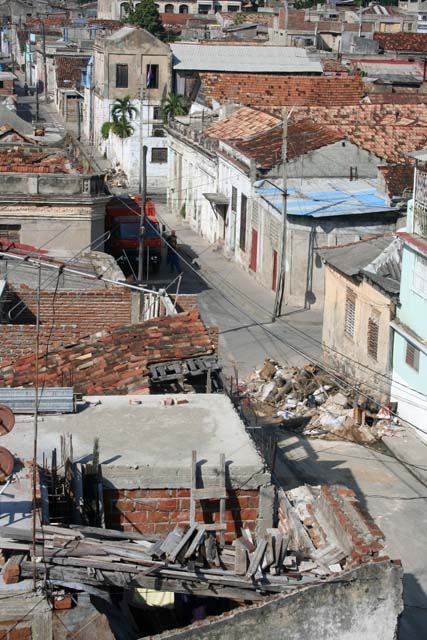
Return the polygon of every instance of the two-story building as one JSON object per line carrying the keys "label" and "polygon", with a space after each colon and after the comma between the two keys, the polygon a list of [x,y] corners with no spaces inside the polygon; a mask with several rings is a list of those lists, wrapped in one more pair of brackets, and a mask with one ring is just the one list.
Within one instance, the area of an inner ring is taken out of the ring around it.
{"label": "two-story building", "polygon": [[403,248],[400,294],[400,302],[395,320],[392,324],[394,334],[392,400],[398,401],[398,412],[400,417],[416,427],[419,433],[427,440],[427,272],[427,175],[425,163],[427,159],[427,150],[412,154],[418,160],[415,172],[414,195],[412,206],[408,207],[407,228],[399,234],[404,243]]}
{"label": "two-story building", "polygon": [[[84,126],[85,136],[94,143],[114,165],[118,165],[126,173],[130,187],[138,185],[141,171],[140,162],[142,145],[147,147],[147,177],[151,188],[160,187],[166,183],[168,154],[167,143],[161,118],[161,103],[170,90],[171,82],[172,54],[168,46],[143,29],[131,26],[125,26],[109,35],[100,35],[96,38],[93,59],[90,63],[86,78],[84,117]],[[101,134],[102,125],[112,120],[112,107],[117,99],[121,99],[130,96],[132,106],[137,110],[129,115],[129,122],[134,133],[126,138],[120,138],[111,132],[106,141]]]}

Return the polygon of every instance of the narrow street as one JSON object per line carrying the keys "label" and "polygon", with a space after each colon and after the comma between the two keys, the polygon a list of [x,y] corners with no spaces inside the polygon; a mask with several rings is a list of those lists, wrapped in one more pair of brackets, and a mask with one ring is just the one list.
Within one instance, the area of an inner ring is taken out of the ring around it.
{"label": "narrow street", "polygon": [[[387,541],[386,551],[390,557],[402,559],[404,571],[404,594],[405,610],[400,625],[399,640],[418,640],[427,637],[427,571],[425,559],[427,555],[427,513],[426,509],[427,487],[417,480],[390,454],[346,442],[308,439],[283,430],[280,434],[276,472],[282,486],[287,489],[305,482],[312,484],[342,484],[354,490],[362,504],[368,510],[385,534]],[[243,376],[262,364],[266,357],[272,357],[283,365],[294,365],[306,362],[308,357],[321,360],[321,342],[322,312],[316,308],[310,310],[286,309],[284,317],[272,323],[273,294],[259,285],[251,275],[242,271],[207,242],[194,233],[182,219],[177,220],[167,209],[164,195],[153,194],[159,219],[170,229],[176,229],[182,263],[183,277],[179,289],[181,293],[198,293],[201,316],[207,324],[218,326],[220,334],[220,357],[226,374]],[[51,106],[40,103],[40,112],[50,135],[63,135],[65,128]],[[176,277],[168,271],[164,258],[160,272],[147,283],[157,288],[168,286]],[[30,119],[36,98],[20,98],[20,114]],[[169,289],[172,293],[176,291],[176,281]]]}

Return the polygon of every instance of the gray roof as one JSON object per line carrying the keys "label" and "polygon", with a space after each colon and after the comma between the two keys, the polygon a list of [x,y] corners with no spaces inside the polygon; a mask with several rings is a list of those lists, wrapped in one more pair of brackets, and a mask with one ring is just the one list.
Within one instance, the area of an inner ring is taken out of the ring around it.
{"label": "gray roof", "polygon": [[393,296],[399,294],[401,269],[401,240],[391,235],[383,235],[351,244],[328,249],[321,249],[317,252],[324,262],[340,272],[350,277],[365,277],[381,287],[384,291]]}
{"label": "gray roof", "polygon": [[34,129],[32,125],[24,120],[13,111],[9,109],[0,102],[0,126],[5,125],[9,125],[15,129],[17,133],[26,136],[30,136],[34,135]]}
{"label": "gray roof", "polygon": [[170,45],[173,55],[173,65],[175,70],[200,71],[238,72],[257,73],[317,73],[321,74],[323,70],[319,59],[310,57],[304,49],[295,47],[244,45],[201,45],[197,43],[174,43]]}

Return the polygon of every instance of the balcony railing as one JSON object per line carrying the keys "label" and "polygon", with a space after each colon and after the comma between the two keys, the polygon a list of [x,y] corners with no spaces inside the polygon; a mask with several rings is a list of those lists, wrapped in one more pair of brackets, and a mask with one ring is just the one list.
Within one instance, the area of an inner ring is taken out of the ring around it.
{"label": "balcony railing", "polygon": [[424,237],[427,237],[427,173],[423,172],[418,169],[416,175],[416,181],[414,199],[413,228],[414,232]]}

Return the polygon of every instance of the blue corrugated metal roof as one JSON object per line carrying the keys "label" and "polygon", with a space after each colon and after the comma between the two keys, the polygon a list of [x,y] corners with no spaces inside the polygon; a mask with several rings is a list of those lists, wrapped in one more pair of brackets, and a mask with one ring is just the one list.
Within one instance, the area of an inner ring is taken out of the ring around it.
{"label": "blue corrugated metal roof", "polygon": [[[365,179],[353,181],[346,179],[290,179],[288,183],[288,192],[287,211],[289,215],[293,215],[317,217],[327,217],[331,216],[363,214],[374,212],[386,212],[391,208],[387,203],[376,191],[376,180],[369,180]],[[280,213],[282,209],[282,192],[279,186],[273,186],[270,182],[261,181],[256,184],[256,192]]]}

